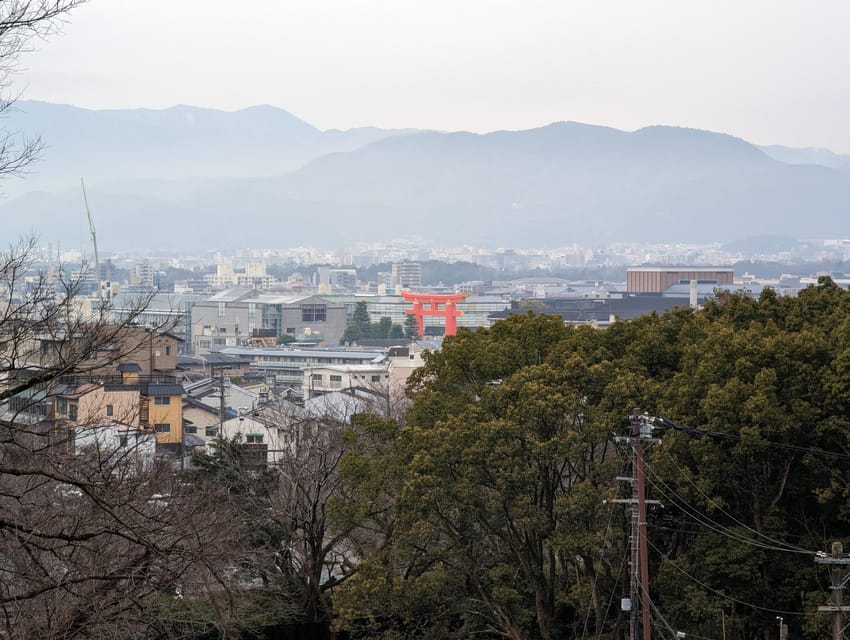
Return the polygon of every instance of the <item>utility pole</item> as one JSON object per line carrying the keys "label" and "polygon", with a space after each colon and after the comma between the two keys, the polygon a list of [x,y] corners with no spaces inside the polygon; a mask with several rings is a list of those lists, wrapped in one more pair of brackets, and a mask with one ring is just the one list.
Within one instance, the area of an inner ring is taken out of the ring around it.
{"label": "utility pole", "polygon": [[224,438],[223,428],[225,417],[226,402],[224,382],[224,368],[223,366],[219,368],[219,396],[220,404],[219,409],[220,413],[219,430],[218,434],[219,438]]}
{"label": "utility pole", "polygon": [[829,565],[832,596],[832,604],[818,607],[818,612],[831,612],[832,640],[843,640],[844,613],[850,611],[850,606],[843,605],[842,593],[849,576],[844,577],[844,567],[850,565],[850,556],[843,554],[843,544],[839,541],[834,541],[831,546],[831,555],[819,554],[815,559],[816,563]]}
{"label": "utility pole", "polygon": [[[647,504],[658,504],[658,500],[646,500],[644,457],[644,442],[650,444],[660,441],[652,436],[652,424],[641,415],[639,409],[634,409],[629,419],[631,429],[630,436],[614,438],[616,442],[628,443],[632,449],[632,478],[617,478],[632,483],[632,499],[617,499],[612,502],[629,504],[631,513],[630,556],[630,596],[628,602],[628,609],[630,616],[630,640],[650,640],[650,615],[647,529]],[[640,601],[640,613],[636,605]]]}

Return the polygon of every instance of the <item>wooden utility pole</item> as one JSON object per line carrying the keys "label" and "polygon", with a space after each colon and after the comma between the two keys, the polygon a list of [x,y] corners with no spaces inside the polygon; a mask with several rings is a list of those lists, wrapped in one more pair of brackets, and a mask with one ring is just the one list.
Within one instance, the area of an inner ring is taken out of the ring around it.
{"label": "wooden utility pole", "polygon": [[815,559],[816,563],[829,565],[832,596],[832,604],[818,607],[818,612],[830,612],[832,616],[831,626],[832,640],[843,640],[844,618],[844,613],[850,611],[850,606],[843,605],[843,592],[846,580],[844,573],[844,567],[850,565],[850,556],[843,554],[843,546],[840,540],[832,543],[830,555],[818,555]]}
{"label": "wooden utility pole", "polygon": [[[631,510],[630,563],[630,597],[628,602],[630,619],[630,640],[650,640],[650,613],[647,526],[647,504],[658,504],[658,500],[646,500],[646,494],[643,446],[644,442],[651,444],[659,441],[652,437],[651,424],[642,417],[639,409],[634,409],[630,419],[631,432],[629,437],[618,437],[615,441],[628,443],[632,449],[632,478],[618,478],[632,483],[632,498],[614,500],[613,502],[630,504]],[[636,609],[639,601],[640,612]]]}

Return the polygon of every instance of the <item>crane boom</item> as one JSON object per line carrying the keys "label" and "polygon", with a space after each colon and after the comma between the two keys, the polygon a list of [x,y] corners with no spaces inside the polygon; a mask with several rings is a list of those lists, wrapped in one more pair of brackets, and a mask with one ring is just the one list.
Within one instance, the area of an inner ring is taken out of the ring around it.
{"label": "crane boom", "polygon": [[82,193],[89,227],[89,231],[91,236],[93,247],[95,262],[95,273],[96,285],[99,297],[102,297],[99,258],[96,237],[96,231],[90,211],[83,178],[81,178]]}

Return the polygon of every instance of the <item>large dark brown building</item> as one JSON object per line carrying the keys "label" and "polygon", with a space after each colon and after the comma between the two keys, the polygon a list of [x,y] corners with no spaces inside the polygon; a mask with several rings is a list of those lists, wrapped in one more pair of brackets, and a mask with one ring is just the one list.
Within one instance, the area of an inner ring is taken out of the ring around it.
{"label": "large dark brown building", "polygon": [[733,285],[733,268],[703,267],[632,267],[627,270],[627,292],[632,293],[662,293],[674,285],[681,284],[689,284],[693,279],[699,284]]}

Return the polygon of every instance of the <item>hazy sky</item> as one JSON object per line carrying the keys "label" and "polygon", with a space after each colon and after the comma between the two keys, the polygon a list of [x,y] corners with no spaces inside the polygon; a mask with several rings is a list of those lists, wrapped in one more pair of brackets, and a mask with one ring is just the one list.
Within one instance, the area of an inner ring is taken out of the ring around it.
{"label": "hazy sky", "polygon": [[482,130],[530,128],[558,120],[573,120],[630,129],[652,124],[681,125],[731,133],[754,142],[823,147],[850,153],[850,3],[846,0],[670,0],[237,0],[93,0],[71,13],[64,31],[21,59],[25,97],[95,108],[154,107],[188,104],[231,110],[257,104],[277,105],[323,129],[368,126]]}

